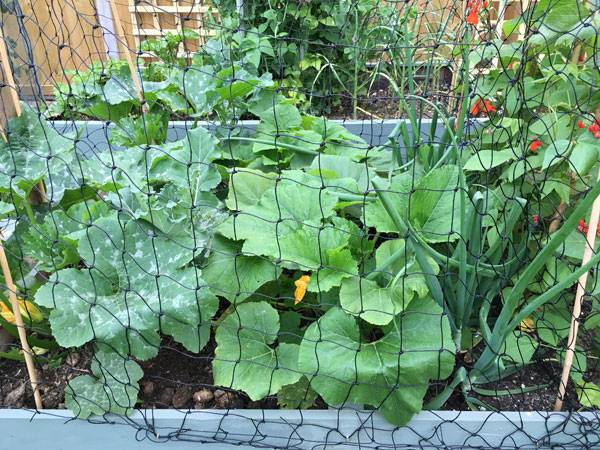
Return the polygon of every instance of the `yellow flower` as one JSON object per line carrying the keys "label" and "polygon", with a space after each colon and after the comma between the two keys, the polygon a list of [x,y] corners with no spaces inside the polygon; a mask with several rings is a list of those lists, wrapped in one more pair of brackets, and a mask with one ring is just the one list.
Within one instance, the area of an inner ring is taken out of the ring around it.
{"label": "yellow flower", "polygon": [[301,302],[305,295],[307,290],[308,285],[310,281],[310,275],[302,275],[299,279],[294,282],[296,288],[294,294],[295,299],[294,304],[296,305]]}
{"label": "yellow flower", "polygon": [[[21,299],[18,299],[19,308],[24,321],[28,321],[39,322],[43,320],[43,315],[39,308],[33,303],[29,301]],[[12,310],[2,301],[0,301],[0,316],[5,320],[11,324],[15,325],[15,318]]]}
{"label": "yellow flower", "polygon": [[533,320],[529,317],[525,318],[521,322],[519,327],[521,331],[526,332],[534,332],[535,330],[535,325]]}

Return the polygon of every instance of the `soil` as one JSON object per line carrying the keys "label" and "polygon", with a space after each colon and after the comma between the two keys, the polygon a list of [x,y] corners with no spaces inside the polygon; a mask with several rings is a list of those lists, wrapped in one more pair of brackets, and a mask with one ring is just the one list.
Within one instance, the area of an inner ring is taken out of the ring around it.
{"label": "soil", "polygon": [[275,397],[269,397],[261,401],[253,402],[245,394],[225,388],[216,388],[213,383],[211,362],[215,344],[212,340],[199,355],[191,353],[175,342],[169,340],[163,343],[157,357],[150,361],[141,363],[145,375],[140,384],[140,406],[144,408],[167,408],[186,409],[191,408],[204,409],[208,408],[225,409],[243,408],[254,409],[277,409],[277,402]]}
{"label": "soil", "polygon": [[[277,400],[274,396],[258,401],[252,401],[243,393],[213,385],[211,359],[216,345],[212,340],[200,354],[193,354],[171,340],[164,340],[157,358],[140,363],[144,371],[144,378],[140,381],[139,408],[210,409],[278,409]],[[560,364],[541,360],[512,376],[480,387],[489,391],[486,395],[475,392],[469,394],[474,400],[471,404],[481,409],[507,411],[553,411],[561,370]],[[64,408],[64,391],[69,380],[79,375],[88,373],[92,353],[90,347],[63,355],[61,364],[38,364],[42,397],[44,409]],[[0,408],[34,408],[34,402],[24,362],[0,359]],[[461,393],[455,392],[446,403],[444,410],[470,410]],[[572,384],[569,383],[563,409],[573,411],[581,408]],[[431,388],[425,400],[433,397],[444,385],[440,384]],[[318,409],[327,409],[326,403],[319,398],[314,407]],[[528,391],[527,387],[545,385],[536,391]],[[594,374],[588,374],[589,379],[596,379],[598,375],[594,367]]]}
{"label": "soil", "polygon": [[[357,96],[357,107],[356,116],[354,116],[353,97],[347,94],[335,94],[322,105],[322,111],[312,111],[317,115],[323,115],[331,119],[340,119],[375,120],[407,118],[407,112],[400,112],[401,99],[390,87],[386,79],[381,79],[369,89],[368,93]],[[452,74],[450,69],[445,68],[442,72],[439,82],[435,85],[431,81],[427,83],[423,81],[422,77],[417,77],[415,81],[415,95],[424,98],[429,101],[447,108],[453,99],[451,91]],[[432,108],[426,103],[417,100],[416,105],[418,112],[417,117],[428,118],[432,116]]]}
{"label": "soil", "polygon": [[[42,400],[45,409],[50,409],[64,408],[64,392],[69,381],[79,375],[89,373],[92,352],[87,347],[68,353],[64,353],[60,361],[54,362],[36,363]],[[33,408],[35,405],[32,391],[24,362],[0,358],[0,408]]]}
{"label": "soil", "polygon": [[[490,391],[489,395],[474,393],[473,397],[482,402],[482,409],[484,408],[483,404],[487,405],[486,409],[502,411],[549,411],[554,410],[554,406],[557,396],[562,370],[562,365],[539,361],[525,370],[517,373],[510,377],[481,387]],[[569,411],[579,410],[581,406],[573,387],[573,383],[569,383],[562,409]],[[540,386],[540,388],[528,393],[527,388]]]}

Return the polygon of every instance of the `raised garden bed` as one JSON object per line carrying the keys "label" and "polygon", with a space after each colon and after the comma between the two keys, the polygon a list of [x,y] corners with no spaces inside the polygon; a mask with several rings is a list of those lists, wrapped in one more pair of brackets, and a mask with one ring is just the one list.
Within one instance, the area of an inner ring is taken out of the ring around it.
{"label": "raised garden bed", "polygon": [[[29,436],[25,449],[39,448],[49,435],[61,434],[60,448],[69,448],[70,438],[74,444],[84,438],[88,441],[90,450],[105,448],[104,435],[111,433],[111,446],[127,448],[135,442],[136,448],[151,448],[155,442],[174,441],[162,446],[167,449],[194,444],[175,441],[223,442],[264,447],[290,447],[308,449],[327,444],[327,448],[385,448],[400,445],[404,447],[445,447],[510,448],[552,448],[560,444],[564,448],[592,448],[600,441],[596,413],[545,413],[538,409],[551,409],[557,387],[560,364],[540,363],[537,368],[504,380],[504,388],[517,388],[528,381],[538,383],[552,380],[546,391],[523,392],[497,399],[493,406],[502,409],[517,409],[524,412],[502,412],[436,411],[419,413],[406,427],[395,428],[375,413],[347,408],[342,409],[290,411],[277,409],[277,400],[268,397],[260,402],[252,402],[243,394],[227,390],[216,393],[210,367],[215,343],[211,341],[199,356],[170,341],[162,341],[159,357],[141,364],[146,375],[141,381],[140,401],[142,409],[127,418],[110,415],[100,419],[70,421],[73,415],[64,410],[46,410],[36,414],[30,410],[0,410],[0,424],[11,432],[0,436],[0,449],[21,441],[25,435]],[[79,130],[78,150],[85,155],[106,149],[109,128],[104,122],[55,122],[51,125],[62,133]],[[51,381],[56,384],[52,401],[49,397],[44,400],[52,406],[61,406],[66,381],[79,373],[86,373],[91,358],[85,348],[72,354],[59,369],[46,368],[41,372],[55,376]],[[382,146],[400,121],[339,121],[347,130],[363,138],[368,146]],[[4,387],[17,379],[26,380],[25,372],[15,370],[19,363],[5,361],[0,366],[0,381],[5,370]],[[187,122],[175,122],[169,125],[169,140],[174,141],[183,138],[192,124]],[[209,409],[198,410],[193,398],[194,391],[209,388],[214,398],[202,406]],[[14,405],[8,404],[3,406],[32,407],[32,397],[24,392]],[[193,363],[206,366],[206,371],[196,370],[192,376],[185,373]],[[466,409],[466,404],[450,399],[446,408]],[[249,134],[254,131],[258,122],[244,122],[242,126]],[[572,407],[579,407],[571,386],[567,399]],[[429,121],[423,121],[422,138],[429,136]],[[98,423],[108,422],[121,425],[108,428]],[[183,401],[175,403],[172,398],[183,394]],[[433,382],[429,397],[435,396],[436,386]],[[435,139],[440,139],[443,130],[440,125]],[[549,380],[543,380],[543,373],[553,373]],[[210,129],[215,129],[211,123],[199,123]],[[316,406],[326,408],[325,402],[317,401]],[[590,368],[592,377],[598,376],[594,368]],[[407,150],[400,144],[400,152]]]}

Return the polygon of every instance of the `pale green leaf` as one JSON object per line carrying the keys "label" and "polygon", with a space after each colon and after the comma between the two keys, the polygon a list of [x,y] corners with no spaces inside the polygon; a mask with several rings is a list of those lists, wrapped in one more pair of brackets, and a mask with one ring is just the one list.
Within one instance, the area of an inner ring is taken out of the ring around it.
{"label": "pale green leaf", "polygon": [[138,382],[143,376],[142,370],[137,363],[108,350],[96,351],[91,367],[93,376],[87,375],[79,376],[71,380],[65,390],[65,404],[74,414],[78,419],[86,419],[93,415],[102,415],[108,412],[121,415],[127,415],[132,412],[136,402],[139,389]]}
{"label": "pale green leaf", "polygon": [[512,149],[508,149],[506,150],[480,150],[467,161],[463,168],[469,171],[486,171],[503,164],[506,162],[516,159],[518,157]]}
{"label": "pale green leaf", "polygon": [[275,394],[285,385],[296,383],[301,376],[297,369],[297,361],[299,346],[295,344],[282,343],[274,347],[279,330],[279,319],[277,311],[265,302],[241,304],[224,320],[217,330],[216,335],[217,346],[213,363],[213,377],[216,385],[244,391],[253,400],[259,400],[270,394]]}
{"label": "pale green leaf", "polygon": [[301,345],[298,362],[300,371],[311,375],[311,385],[329,405],[340,405],[346,402],[370,405],[378,409],[383,416],[392,423],[399,426],[406,424],[422,407],[422,402],[431,380],[444,379],[450,375],[454,366],[454,346],[449,325],[440,308],[430,299],[411,303],[394,321],[394,326],[383,338],[369,343],[361,334],[356,320],[338,308],[332,308],[315,323],[309,326]]}
{"label": "pale green leaf", "polygon": [[241,253],[241,244],[217,236],[211,248],[211,253],[202,271],[202,275],[210,288],[215,294],[222,296],[232,302],[240,302],[251,296],[259,287],[268,282],[278,279],[282,269],[265,258],[257,256],[248,256]]}
{"label": "pale green leaf", "polygon": [[569,159],[571,168],[579,177],[583,177],[588,174],[591,169],[598,160],[598,144],[586,141],[579,141],[574,147]]}

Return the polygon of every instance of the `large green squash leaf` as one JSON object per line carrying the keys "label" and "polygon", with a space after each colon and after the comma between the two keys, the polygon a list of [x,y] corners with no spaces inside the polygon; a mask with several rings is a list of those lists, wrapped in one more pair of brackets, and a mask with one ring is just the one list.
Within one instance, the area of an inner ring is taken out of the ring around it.
{"label": "large green squash leaf", "polygon": [[39,181],[44,180],[46,184],[46,195],[49,202],[54,203],[59,202],[64,194],[65,190],[78,188],[81,184],[81,174],[78,164],[78,158],[75,152],[75,139],[63,136],[49,126],[41,116],[29,106],[22,104],[23,111],[21,115],[10,119],[7,126],[9,137],[8,143],[0,140],[0,192],[10,190],[25,199]]}
{"label": "large green squash leaf", "polygon": [[24,254],[36,261],[36,268],[42,271],[53,272],[69,265],[77,263],[80,259],[77,250],[77,243],[87,227],[96,220],[109,214],[110,209],[107,203],[100,201],[89,201],[74,205],[66,211],[58,209],[46,215],[42,224],[31,224],[20,245]]}
{"label": "large green squash leaf", "polygon": [[457,166],[449,165],[431,171],[417,183],[414,194],[410,197],[409,212],[410,221],[417,230],[421,231],[426,240],[430,242],[446,242],[458,239],[460,231],[460,194],[458,190],[459,182],[459,170]]}
{"label": "large green squash leaf", "polygon": [[217,346],[213,363],[214,384],[244,391],[253,400],[259,400],[270,394],[276,394],[283,386],[295,383],[302,377],[297,368],[297,363],[299,346],[297,344],[281,343],[275,347],[274,344],[278,336],[280,325],[277,311],[265,302],[241,304],[224,320],[217,330],[216,335]]}
{"label": "large green squash leaf", "polygon": [[178,245],[133,221],[122,223],[113,216],[100,219],[79,238],[78,251],[88,269],[63,269],[52,275],[49,281],[37,291],[35,299],[40,305],[51,308],[50,323],[57,342],[64,347],[80,346],[92,340],[107,344],[116,351],[144,360],[156,355],[160,339],[159,330],[169,335],[192,351],[198,351],[209,341],[210,321],[218,306],[217,300],[200,277],[198,271],[192,268],[179,269],[190,257]]}
{"label": "large green squash leaf", "polygon": [[196,128],[187,132],[186,137],[180,141],[181,147],[177,147],[153,159],[151,169],[151,176],[162,181],[170,181],[179,186],[189,189],[193,195],[200,191],[207,191],[217,186],[221,180],[219,172],[212,164],[213,160],[217,159],[220,155],[216,147],[217,140],[204,128]]}
{"label": "large green squash leaf", "polygon": [[[459,167],[452,165],[448,165],[433,170],[423,177],[415,181],[412,172],[406,172],[395,177],[389,188],[389,197],[400,216],[411,223],[415,230],[421,234],[427,241],[432,243],[453,241],[458,239],[460,231],[460,216]],[[365,212],[366,226],[375,226],[379,232],[398,232],[398,229],[383,206],[380,199],[367,205]]]}
{"label": "large green squash leaf", "polygon": [[142,220],[156,228],[170,238],[172,242],[180,246],[182,253],[187,251],[187,263],[208,250],[213,234],[213,228],[220,224],[227,218],[227,214],[222,211],[220,202],[213,193],[200,191],[196,193],[192,203],[189,189],[176,186],[170,183],[157,192],[149,196],[138,191],[134,192],[129,188],[123,188],[117,193],[109,193],[107,199],[111,201],[114,207],[135,220]]}
{"label": "large green squash leaf", "polygon": [[[261,186],[252,192],[262,193],[257,203],[249,204],[256,201],[256,193],[252,201],[248,196],[246,188],[249,181],[239,183],[240,197],[237,193],[238,184],[230,185],[228,203],[235,202],[236,197],[240,199],[237,203],[239,210],[217,229],[224,236],[233,240],[244,240],[242,250],[244,254],[252,256],[264,256],[272,258],[285,268],[314,272],[309,289],[315,291],[326,291],[340,284],[341,280],[356,273],[356,264],[348,248],[349,239],[351,234],[343,219],[337,220],[334,208],[337,203],[337,197],[329,191],[321,189],[320,179],[298,171],[284,171],[278,181],[260,182]],[[334,223],[326,223],[335,219]]]}
{"label": "large green squash leaf", "polygon": [[268,282],[279,278],[282,269],[264,257],[244,255],[241,251],[241,244],[218,236],[213,242],[210,255],[202,272],[203,277],[212,291],[216,294],[224,297],[231,302],[240,302],[251,296],[259,287]]}
{"label": "large green squash leaf", "polygon": [[[396,239],[383,242],[376,251],[376,270],[379,276],[375,278],[381,281],[355,277],[343,279],[340,294],[340,303],[345,311],[375,325],[386,325],[392,321],[395,316],[405,309],[414,298],[424,298],[429,292],[423,271],[419,266],[415,258],[414,252],[407,250],[404,239]],[[432,258],[428,258],[429,262],[436,274],[440,268]]]}
{"label": "large green squash leaf", "polygon": [[[410,197],[416,181],[410,172],[405,172],[398,175],[393,178],[388,190],[392,203],[401,214],[401,217],[406,217],[406,212],[408,208]],[[365,208],[365,226],[374,227],[380,232],[398,232],[397,228],[379,199],[378,200],[367,204]]]}
{"label": "large green squash leaf", "polygon": [[377,408],[386,419],[398,426],[406,424],[422,407],[423,398],[429,386],[430,380],[444,379],[451,374],[454,364],[454,346],[448,321],[442,314],[442,310],[430,298],[412,302],[395,320],[389,332],[382,338],[374,342],[365,342],[356,320],[339,308],[333,308],[307,329],[300,347],[298,363],[300,372],[312,375],[311,385],[329,405],[340,405],[346,402],[370,405]]}
{"label": "large green squash leaf", "polygon": [[86,183],[114,191],[124,186],[143,192],[147,191],[150,184],[172,183],[176,186],[187,189],[190,194],[194,199],[200,192],[205,192],[217,186],[221,180],[219,172],[211,162],[221,156],[216,147],[217,140],[204,128],[195,128],[187,132],[186,137],[181,140],[156,146],[133,146],[124,151],[101,152],[94,155],[83,163]]}

